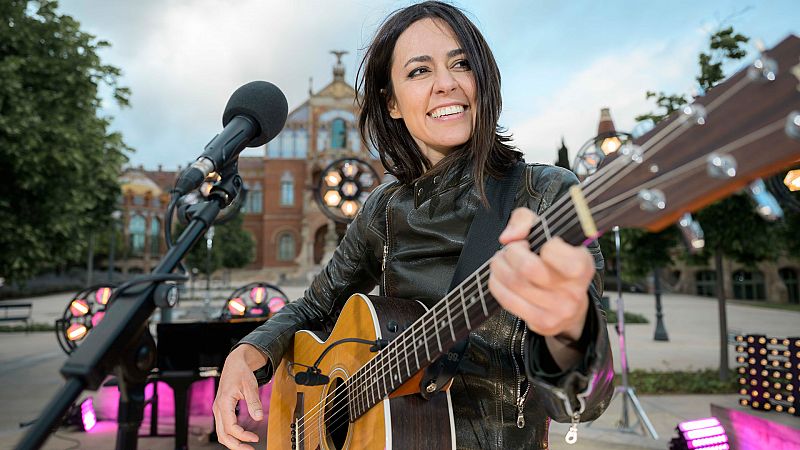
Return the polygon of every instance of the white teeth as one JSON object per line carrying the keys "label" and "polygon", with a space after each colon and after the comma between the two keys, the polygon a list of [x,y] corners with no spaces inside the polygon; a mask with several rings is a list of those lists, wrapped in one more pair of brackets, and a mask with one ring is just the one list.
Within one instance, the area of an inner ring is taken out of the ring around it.
{"label": "white teeth", "polygon": [[465,108],[461,105],[452,105],[450,106],[443,107],[435,110],[431,113],[431,117],[436,118],[447,115],[457,114],[463,112]]}

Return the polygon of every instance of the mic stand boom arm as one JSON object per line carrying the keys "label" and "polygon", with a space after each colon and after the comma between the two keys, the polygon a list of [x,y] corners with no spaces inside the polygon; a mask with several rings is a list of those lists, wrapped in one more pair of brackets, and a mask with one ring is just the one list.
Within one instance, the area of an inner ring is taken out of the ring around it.
{"label": "mic stand boom arm", "polygon": [[42,414],[15,448],[20,450],[39,449],[65,412],[84,389],[97,390],[107,375],[114,369],[120,380],[120,408],[126,401],[127,410],[118,412],[120,424],[117,437],[117,448],[136,448],[136,435],[142,417],[143,405],[143,390],[147,375],[154,366],[155,354],[153,340],[147,328],[147,322],[156,306],[153,294],[159,282],[184,278],[171,273],[196,242],[200,239],[219,213],[235,196],[230,194],[238,191],[242,184],[234,163],[229,171],[235,173],[221,181],[219,188],[213,189],[203,208],[196,213],[174,246],[170,248],[158,265],[144,281],[148,282],[145,287],[127,294],[118,290],[120,295],[106,313],[102,321],[92,331],[85,340],[69,357],[59,372],[68,380],[43,410]]}

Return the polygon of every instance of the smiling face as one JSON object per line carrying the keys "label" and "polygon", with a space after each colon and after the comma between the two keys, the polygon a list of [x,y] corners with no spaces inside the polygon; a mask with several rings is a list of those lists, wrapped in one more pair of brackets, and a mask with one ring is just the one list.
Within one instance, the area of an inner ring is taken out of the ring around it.
{"label": "smiling face", "polygon": [[392,97],[389,101],[389,112],[393,119],[402,120],[422,151],[434,165],[455,148],[467,142],[472,134],[475,122],[476,95],[475,80],[464,52],[450,27],[440,20],[427,18],[413,23],[400,36],[396,42],[392,58],[391,71]]}

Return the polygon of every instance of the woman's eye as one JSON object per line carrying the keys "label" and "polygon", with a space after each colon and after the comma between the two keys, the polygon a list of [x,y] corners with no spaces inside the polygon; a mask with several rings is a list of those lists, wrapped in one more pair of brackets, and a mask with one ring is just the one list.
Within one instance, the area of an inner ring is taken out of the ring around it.
{"label": "woman's eye", "polygon": [[456,62],[453,67],[455,68],[459,68],[468,70],[470,69],[470,65],[468,61],[466,60],[460,60]]}
{"label": "woman's eye", "polygon": [[409,79],[422,74],[428,72],[427,68],[423,67],[419,67],[411,71],[408,75]]}

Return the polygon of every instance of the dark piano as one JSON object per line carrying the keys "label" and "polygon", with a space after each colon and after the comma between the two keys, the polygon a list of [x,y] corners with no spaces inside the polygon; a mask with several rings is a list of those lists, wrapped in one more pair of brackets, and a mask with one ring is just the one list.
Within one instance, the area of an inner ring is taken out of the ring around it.
{"label": "dark piano", "polygon": [[210,377],[219,377],[224,361],[232,347],[241,339],[265,321],[267,317],[259,317],[213,322],[178,322],[157,324],[157,368],[153,373],[152,379],[165,382],[173,389],[175,409],[175,449],[186,449],[188,440],[189,404],[188,388],[196,381]]}

